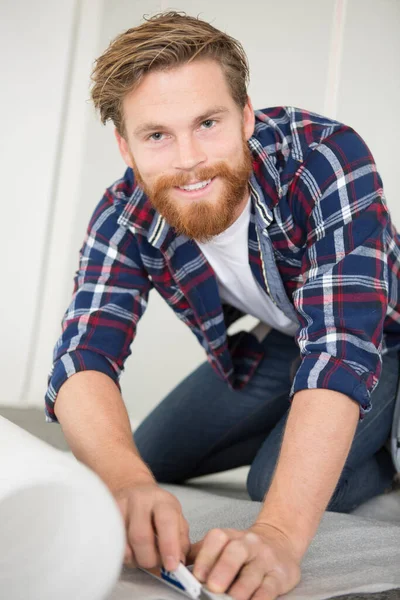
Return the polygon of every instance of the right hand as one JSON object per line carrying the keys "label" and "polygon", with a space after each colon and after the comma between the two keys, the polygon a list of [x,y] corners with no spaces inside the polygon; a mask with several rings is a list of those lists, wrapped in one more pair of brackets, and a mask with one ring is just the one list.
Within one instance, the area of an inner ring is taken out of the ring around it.
{"label": "right hand", "polygon": [[148,569],[161,566],[170,571],[177,568],[180,561],[185,562],[190,546],[189,533],[189,526],[183,515],[181,505],[175,496],[159,487],[156,482],[146,483],[128,485],[114,494],[115,498],[123,516],[126,532],[126,543],[124,559],[124,565],[132,567],[139,566]]}

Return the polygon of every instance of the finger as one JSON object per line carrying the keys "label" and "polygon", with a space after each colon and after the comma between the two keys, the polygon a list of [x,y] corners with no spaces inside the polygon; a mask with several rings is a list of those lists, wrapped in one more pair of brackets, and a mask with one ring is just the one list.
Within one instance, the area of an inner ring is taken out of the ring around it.
{"label": "finger", "polygon": [[151,568],[160,564],[160,557],[157,549],[154,529],[153,528],[151,513],[151,505],[143,501],[135,504],[129,515],[128,542],[132,548],[134,559],[140,567],[147,568]]}
{"label": "finger", "polygon": [[265,566],[259,558],[256,559],[245,565],[240,572],[237,579],[229,589],[228,594],[237,600],[246,600],[252,596],[261,585],[265,576]]}
{"label": "finger", "polygon": [[181,515],[180,520],[180,531],[181,553],[181,562],[186,563],[186,557],[191,547],[189,535],[189,525],[183,515]]}
{"label": "finger", "polygon": [[201,548],[204,540],[202,540],[198,542],[190,545],[190,546],[187,553],[187,565],[191,565],[195,562]]}
{"label": "finger", "polygon": [[[218,559],[207,579],[207,586],[213,593],[222,593],[226,591],[241,570],[243,566],[252,561],[256,558],[262,545],[260,538],[255,533],[247,533],[240,538],[229,542],[225,547]],[[264,572],[259,574],[261,579],[265,573],[265,567]]]}
{"label": "finger", "polygon": [[135,567],[136,565],[131,547],[128,543],[126,543],[124,557],[123,563],[128,567]]}
{"label": "finger", "polygon": [[117,504],[122,516],[124,524],[126,545],[125,546],[123,564],[127,566],[133,566],[133,562],[134,563],[132,550],[129,544],[128,540],[128,536],[127,532],[129,524],[129,521],[127,509],[127,501],[126,497],[121,499],[116,499]]}
{"label": "finger", "polygon": [[196,578],[204,582],[206,581],[211,570],[225,547],[230,540],[235,537],[240,537],[241,532],[233,532],[232,530],[220,529],[213,529],[208,532],[203,541],[195,562],[193,573]]}
{"label": "finger", "polygon": [[158,546],[162,563],[166,570],[170,571],[174,570],[179,566],[180,558],[182,553],[180,527],[180,513],[179,509],[172,505],[167,503],[159,503],[154,507],[153,514],[154,523],[158,538]]}
{"label": "finger", "polygon": [[187,555],[190,548],[190,542],[187,537],[181,534],[180,539],[180,545],[181,549],[180,560],[184,565],[188,564],[187,561]]}
{"label": "finger", "polygon": [[136,562],[134,558],[133,552],[128,539],[129,520],[128,507],[128,501],[126,497],[121,498],[116,498],[117,503],[123,519],[125,531],[125,539],[126,541],[124,555],[123,564],[128,567],[137,567]]}
{"label": "finger", "polygon": [[274,600],[280,596],[281,590],[281,586],[279,580],[272,574],[267,574],[264,578],[260,586],[253,596],[251,600]]}

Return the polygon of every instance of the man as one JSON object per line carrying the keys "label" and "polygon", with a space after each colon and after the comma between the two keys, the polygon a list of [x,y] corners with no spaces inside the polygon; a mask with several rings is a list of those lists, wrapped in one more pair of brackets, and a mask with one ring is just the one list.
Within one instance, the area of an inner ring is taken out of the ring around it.
{"label": "man", "polygon": [[[123,177],[109,188],[93,213],[81,253],[72,302],[64,316],[62,335],[56,346],[46,399],[47,420],[60,422],[74,454],[101,475],[117,499],[126,523],[127,538],[125,562],[149,568],[162,562],[167,569],[175,569],[180,560],[195,561],[194,574],[214,592],[227,592],[237,600],[275,598],[293,588],[300,581],[300,564],[326,508],[346,512],[390,486],[395,470],[386,442],[390,438],[399,372],[399,241],[387,210],[380,177],[368,148],[351,127],[299,109],[280,107],[255,111],[247,94],[248,66],[241,44],[203,21],[169,11],[119,35],[94,65],[92,97],[104,123],[112,118],[119,150],[128,167]],[[209,359],[167,396],[139,427],[133,438],[118,382],[151,287],[155,287],[203,345]],[[214,529],[199,543],[190,547],[187,524],[177,499],[157,485],[161,482],[174,482],[247,464],[251,466],[247,485],[251,498],[263,502],[257,521],[248,530]],[[227,336],[228,325],[245,313],[257,317],[262,325],[253,332]]]}

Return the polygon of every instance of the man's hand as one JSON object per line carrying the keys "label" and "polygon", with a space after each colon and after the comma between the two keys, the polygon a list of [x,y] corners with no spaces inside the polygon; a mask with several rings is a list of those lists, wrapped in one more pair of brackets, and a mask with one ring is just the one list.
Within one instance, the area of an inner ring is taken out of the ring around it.
{"label": "man's hand", "polygon": [[122,514],[125,524],[127,542],[125,550],[124,565],[135,567],[151,568],[163,565],[168,570],[173,570],[177,568],[180,561],[185,562],[186,555],[190,547],[189,534],[189,526],[183,515],[180,503],[173,495],[161,488],[155,483],[134,484],[123,488],[118,491],[114,495]]}
{"label": "man's hand", "polygon": [[300,582],[300,559],[295,555],[290,542],[284,533],[269,525],[257,523],[248,529],[243,531],[232,529],[214,529],[209,531],[203,540],[191,546],[187,561],[194,562],[194,569],[193,573],[212,593],[227,593],[236,600],[272,600],[294,588]]}

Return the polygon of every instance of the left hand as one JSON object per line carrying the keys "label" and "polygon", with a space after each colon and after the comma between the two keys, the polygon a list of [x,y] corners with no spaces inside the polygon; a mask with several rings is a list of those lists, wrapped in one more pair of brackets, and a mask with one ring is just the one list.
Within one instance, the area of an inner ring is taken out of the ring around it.
{"label": "left hand", "polygon": [[227,593],[236,600],[273,600],[293,589],[300,582],[300,557],[296,556],[289,539],[283,532],[268,524],[257,523],[247,529],[242,531],[234,529],[211,529],[200,542],[191,546],[188,557],[187,564],[195,563],[193,573],[197,579],[205,584],[210,591],[216,593]]}

